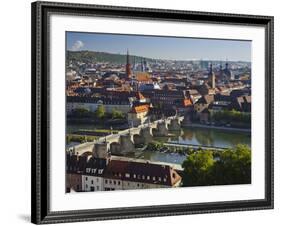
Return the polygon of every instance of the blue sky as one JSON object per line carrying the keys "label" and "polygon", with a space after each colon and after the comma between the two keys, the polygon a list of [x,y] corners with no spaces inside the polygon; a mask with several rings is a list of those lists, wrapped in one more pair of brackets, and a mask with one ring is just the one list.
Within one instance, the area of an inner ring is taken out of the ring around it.
{"label": "blue sky", "polygon": [[251,61],[251,41],[229,40],[208,39],[188,38],[165,37],[153,36],[125,35],[91,33],[71,32],[67,32],[66,36],[67,40],[67,50],[74,50],[72,51],[84,50],[104,52],[125,54],[127,49],[129,49],[130,54],[144,57],[160,59],[183,60],[197,59],[210,60],[219,60],[240,61]]}

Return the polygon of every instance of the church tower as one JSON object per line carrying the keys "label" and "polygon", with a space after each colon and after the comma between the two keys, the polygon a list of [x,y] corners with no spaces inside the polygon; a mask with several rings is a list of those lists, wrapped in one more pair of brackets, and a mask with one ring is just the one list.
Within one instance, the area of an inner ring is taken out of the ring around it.
{"label": "church tower", "polygon": [[215,73],[214,73],[212,68],[212,64],[210,64],[209,74],[208,75],[211,88],[214,89],[216,87],[215,80]]}
{"label": "church tower", "polygon": [[131,78],[131,73],[132,75],[131,68],[130,61],[129,57],[130,59],[129,55],[129,51],[127,48],[127,52],[126,65],[126,72],[127,78]]}

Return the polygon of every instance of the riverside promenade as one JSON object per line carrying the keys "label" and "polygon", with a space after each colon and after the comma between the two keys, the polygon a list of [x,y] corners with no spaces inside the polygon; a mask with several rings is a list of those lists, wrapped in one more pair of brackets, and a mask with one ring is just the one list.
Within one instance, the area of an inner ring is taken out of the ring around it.
{"label": "riverside promenade", "polygon": [[214,129],[228,131],[238,132],[242,132],[251,133],[251,129],[249,128],[239,128],[223,126],[208,125],[197,123],[191,123],[187,124],[182,124],[182,127],[185,128],[199,128]]}

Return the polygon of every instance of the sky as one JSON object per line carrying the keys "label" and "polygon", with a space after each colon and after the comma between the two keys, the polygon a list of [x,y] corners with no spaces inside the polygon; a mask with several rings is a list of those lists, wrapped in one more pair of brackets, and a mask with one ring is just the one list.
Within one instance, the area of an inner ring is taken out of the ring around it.
{"label": "sky", "polygon": [[182,38],[176,37],[154,36],[133,35],[94,33],[70,32],[66,33],[67,50],[77,51],[84,50],[102,52],[125,54],[128,48],[130,55],[142,56],[148,58],[172,60],[218,60],[225,61],[223,60],[236,61],[251,61],[251,41],[231,40],[210,39],[190,38],[186,37]]}

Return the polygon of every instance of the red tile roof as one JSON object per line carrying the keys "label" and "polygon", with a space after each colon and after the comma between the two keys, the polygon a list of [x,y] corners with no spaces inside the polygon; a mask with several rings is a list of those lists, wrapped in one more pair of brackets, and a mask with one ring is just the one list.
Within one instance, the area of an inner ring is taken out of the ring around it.
{"label": "red tile roof", "polygon": [[106,178],[119,179],[129,181],[145,183],[157,184],[161,185],[172,186],[179,182],[181,178],[177,172],[168,165],[163,165],[148,163],[128,161],[115,160],[111,160],[107,166],[104,173],[104,177]]}
{"label": "red tile roof", "polygon": [[133,106],[130,112],[131,113],[140,113],[147,112],[149,109],[149,105],[148,104],[144,104],[144,105]]}

